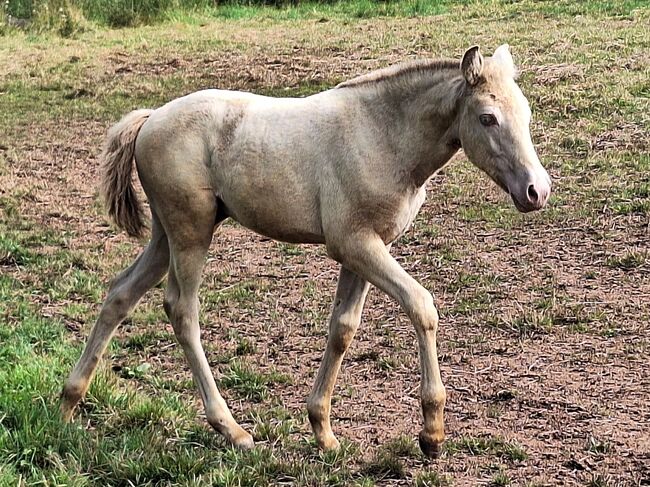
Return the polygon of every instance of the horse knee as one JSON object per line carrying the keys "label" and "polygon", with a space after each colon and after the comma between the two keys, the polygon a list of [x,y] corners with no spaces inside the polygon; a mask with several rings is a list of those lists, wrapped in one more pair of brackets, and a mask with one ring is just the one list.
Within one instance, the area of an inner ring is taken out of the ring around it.
{"label": "horse knee", "polygon": [[408,313],[417,331],[422,332],[431,331],[436,332],[439,321],[439,315],[435,305],[431,294],[428,291],[425,290],[412,297],[408,306],[409,308]]}
{"label": "horse knee", "polygon": [[70,378],[65,381],[62,392],[62,397],[67,403],[72,404],[77,404],[81,400],[84,395],[86,391],[86,385],[81,381]]}
{"label": "horse knee", "polygon": [[346,351],[353,339],[359,324],[359,318],[356,314],[349,312],[332,318],[333,322],[331,328],[330,326],[331,332],[329,339],[334,350],[338,353],[343,353]]}

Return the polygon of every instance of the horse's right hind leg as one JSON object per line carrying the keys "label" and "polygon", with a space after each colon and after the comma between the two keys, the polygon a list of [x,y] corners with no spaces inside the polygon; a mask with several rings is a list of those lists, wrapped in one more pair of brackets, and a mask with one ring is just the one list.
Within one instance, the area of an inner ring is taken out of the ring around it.
{"label": "horse's right hind leg", "polygon": [[64,421],[70,421],[75,407],[85,394],[89,386],[97,366],[115,330],[119,324],[128,314],[148,289],[160,282],[165,275],[169,264],[169,251],[167,237],[155,215],[152,217],[152,238],[145,250],[141,253],[133,264],[116,277],[112,283],[97,320],[92,329],[81,357],[65,383],[62,394],[61,413]]}

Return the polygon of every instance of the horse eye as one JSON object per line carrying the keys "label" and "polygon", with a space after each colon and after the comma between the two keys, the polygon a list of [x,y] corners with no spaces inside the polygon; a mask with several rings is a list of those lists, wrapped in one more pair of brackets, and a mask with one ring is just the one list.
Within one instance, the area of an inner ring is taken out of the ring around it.
{"label": "horse eye", "polygon": [[479,119],[482,125],[486,126],[499,125],[495,116],[491,114],[483,114],[479,116]]}

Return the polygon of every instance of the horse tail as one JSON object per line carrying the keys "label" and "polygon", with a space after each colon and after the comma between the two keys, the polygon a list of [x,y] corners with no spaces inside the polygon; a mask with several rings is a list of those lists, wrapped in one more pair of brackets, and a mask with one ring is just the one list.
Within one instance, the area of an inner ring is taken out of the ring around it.
{"label": "horse tail", "polygon": [[132,178],[135,144],[139,131],[154,110],[142,109],[133,111],[125,116],[115,125],[108,132],[101,157],[102,168],[101,193],[109,217],[121,228],[125,230],[130,236],[141,237],[145,226],[143,209],[135,191]]}

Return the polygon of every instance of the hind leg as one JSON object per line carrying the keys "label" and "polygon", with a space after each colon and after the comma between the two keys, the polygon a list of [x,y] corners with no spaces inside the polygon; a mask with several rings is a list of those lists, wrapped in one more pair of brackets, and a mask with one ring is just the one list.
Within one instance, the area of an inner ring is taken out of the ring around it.
{"label": "hind leg", "polygon": [[154,214],[152,220],[152,236],[151,240],[145,249],[137,258],[134,263],[115,278],[111,284],[97,321],[91,331],[82,355],[65,383],[62,394],[61,413],[64,421],[70,421],[75,407],[85,394],[89,386],[98,364],[112,336],[120,322],[127,316],[147,290],[159,283],[166,273],[169,262],[169,250],[166,234]]}
{"label": "hind leg", "polygon": [[171,322],[178,341],[182,347],[198,387],[209,424],[235,446],[245,449],[252,448],[254,444],[252,436],[236,423],[217,387],[200,340],[198,289],[208,248],[211,242],[217,212],[216,203],[212,194],[204,192],[203,196],[195,195],[191,203],[182,208],[186,218],[175,220],[177,224],[169,228],[171,256],[168,285],[165,300],[165,310]]}

